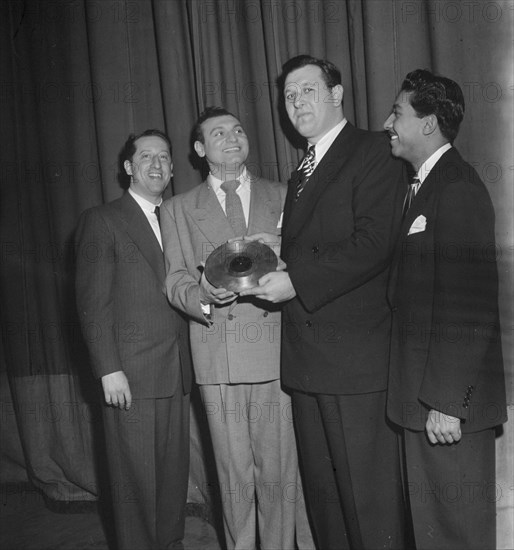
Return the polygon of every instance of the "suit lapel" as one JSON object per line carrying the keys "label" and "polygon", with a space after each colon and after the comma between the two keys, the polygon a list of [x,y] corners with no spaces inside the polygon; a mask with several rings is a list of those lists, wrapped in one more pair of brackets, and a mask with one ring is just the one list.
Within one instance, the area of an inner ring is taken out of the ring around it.
{"label": "suit lapel", "polygon": [[269,232],[270,228],[273,224],[277,225],[280,217],[280,212],[275,209],[281,205],[274,204],[270,197],[264,181],[258,181],[252,177],[251,182],[250,208],[247,234],[250,235],[261,232]]}
{"label": "suit lapel", "polygon": [[325,189],[335,180],[335,176],[351,156],[356,140],[354,140],[355,128],[348,121],[317,166],[311,176],[298,201],[294,203],[294,197],[299,176],[296,170],[292,174],[289,186],[286,206],[284,216],[288,236],[293,237],[298,233],[303,225],[310,217]]}
{"label": "suit lapel", "polygon": [[158,280],[162,281],[165,274],[165,268],[163,254],[156,237],[144,213],[138,204],[127,191],[120,201],[121,213],[122,219],[125,224],[127,233],[138,248],[141,254],[146,260],[155,272]]}
{"label": "suit lapel", "polygon": [[460,155],[454,147],[445,152],[427,176],[413,200],[402,222],[399,239],[396,246],[391,266],[391,274],[388,289],[388,296],[390,301],[394,298],[394,294],[396,282],[396,277],[403,249],[407,240],[409,231],[416,218],[421,215],[430,216],[434,216],[433,206],[434,198],[434,193],[437,193],[437,186],[445,184],[445,179],[457,169],[461,169],[461,159]]}
{"label": "suit lapel", "polygon": [[[193,219],[204,236],[206,241],[217,246],[221,243],[225,242],[229,239],[234,237],[232,229],[214,192],[205,181],[199,187],[195,207],[191,210],[190,214]],[[213,236],[216,236],[216,241],[212,242]]]}

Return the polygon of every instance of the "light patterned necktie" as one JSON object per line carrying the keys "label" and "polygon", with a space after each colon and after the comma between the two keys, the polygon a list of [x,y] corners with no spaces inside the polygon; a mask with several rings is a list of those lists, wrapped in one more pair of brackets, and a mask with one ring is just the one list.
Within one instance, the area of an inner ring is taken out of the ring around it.
{"label": "light patterned necktie", "polygon": [[295,201],[298,200],[299,197],[306,185],[315,168],[315,145],[311,145],[308,149],[307,153],[299,166],[297,171],[301,175],[296,188]]}
{"label": "light patterned necktie", "polygon": [[226,193],[225,208],[227,218],[236,236],[245,236],[247,228],[242,203],[240,198],[236,191],[240,184],[238,180],[225,181],[221,186],[221,189]]}
{"label": "light patterned necktie", "polygon": [[415,196],[421,184],[420,180],[417,174],[413,178],[412,182],[409,183],[409,188],[406,195],[404,200],[403,211],[403,216],[404,218],[410,207]]}

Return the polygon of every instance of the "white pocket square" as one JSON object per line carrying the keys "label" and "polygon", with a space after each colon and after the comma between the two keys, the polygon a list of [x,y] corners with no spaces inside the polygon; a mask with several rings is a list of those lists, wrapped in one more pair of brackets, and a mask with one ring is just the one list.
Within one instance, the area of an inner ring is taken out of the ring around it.
{"label": "white pocket square", "polygon": [[414,221],[411,226],[409,230],[408,235],[414,234],[417,233],[422,232],[425,230],[426,226],[426,217],[423,215],[419,215]]}

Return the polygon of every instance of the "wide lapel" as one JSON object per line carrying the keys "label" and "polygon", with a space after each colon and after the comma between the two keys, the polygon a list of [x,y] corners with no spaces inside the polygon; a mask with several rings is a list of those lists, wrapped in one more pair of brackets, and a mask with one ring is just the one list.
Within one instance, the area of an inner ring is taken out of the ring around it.
{"label": "wide lapel", "polygon": [[[461,161],[460,155],[454,147],[445,152],[427,176],[413,200],[401,224],[400,235],[394,251],[388,288],[388,296],[390,303],[393,301],[399,262],[401,262],[401,258],[408,236],[409,231],[413,223],[419,215],[423,215],[430,218],[434,213],[432,205],[434,192],[437,193],[437,186],[445,184],[445,179],[452,173],[451,166],[456,167]],[[426,223],[433,223],[430,219]]]}
{"label": "wide lapel", "polygon": [[198,192],[196,204],[190,213],[195,222],[207,241],[214,245],[218,245],[225,242],[230,239],[235,237],[233,230],[219,202],[213,189],[205,182],[200,185]]}
{"label": "wide lapel", "polygon": [[251,184],[250,207],[248,226],[248,235],[261,232],[270,232],[270,227],[277,226],[279,221],[281,212],[280,208],[280,204],[274,203],[268,193],[267,187],[264,183],[251,176]]}
{"label": "wide lapel", "polygon": [[126,231],[138,248],[140,252],[155,272],[159,281],[163,280],[165,273],[165,267],[163,253],[156,237],[145,214],[135,200],[127,192],[121,199],[120,203],[122,218],[126,226]]}
{"label": "wide lapel", "polygon": [[296,185],[293,176],[297,182],[298,178],[297,171],[293,172],[288,191],[287,220],[286,230],[288,237],[296,236],[305,222],[309,219],[319,199],[327,187],[335,180],[335,176],[351,156],[357,139],[353,139],[355,128],[348,121],[317,166],[308,181],[297,202],[293,202]]}

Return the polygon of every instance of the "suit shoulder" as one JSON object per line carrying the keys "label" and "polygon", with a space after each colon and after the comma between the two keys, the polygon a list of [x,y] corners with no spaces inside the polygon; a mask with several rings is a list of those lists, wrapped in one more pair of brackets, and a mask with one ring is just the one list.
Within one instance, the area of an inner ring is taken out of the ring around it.
{"label": "suit shoulder", "polygon": [[196,203],[196,200],[201,191],[205,189],[206,184],[207,183],[203,182],[196,185],[192,188],[188,190],[175,195],[163,202],[164,206],[171,210],[180,206],[183,205]]}

